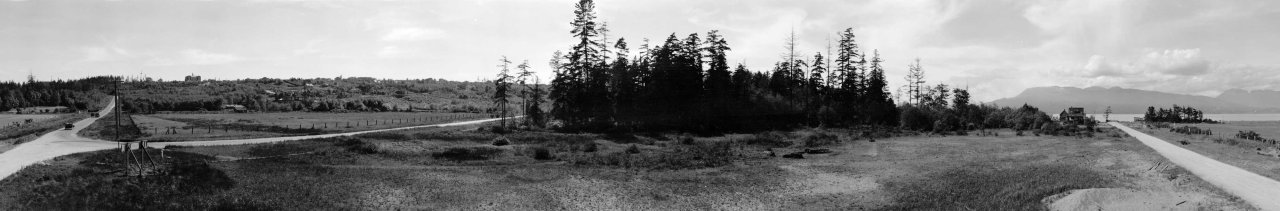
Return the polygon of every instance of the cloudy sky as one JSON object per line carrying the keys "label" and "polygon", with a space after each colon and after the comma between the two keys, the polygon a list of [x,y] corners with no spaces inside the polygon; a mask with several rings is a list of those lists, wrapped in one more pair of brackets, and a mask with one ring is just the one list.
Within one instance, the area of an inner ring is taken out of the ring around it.
{"label": "cloudy sky", "polygon": [[[987,101],[1015,95],[1025,88],[1040,86],[1113,86],[1212,96],[1228,88],[1280,90],[1280,2],[1269,0],[1074,0],[1052,1],[1020,0],[953,1],[875,0],[837,1],[768,1],[662,0],[628,1],[600,0],[597,15],[610,26],[612,37],[625,37],[635,47],[645,38],[658,42],[673,32],[679,36],[719,29],[731,45],[730,61],[744,63],[756,71],[765,71],[780,57],[787,34],[794,30],[800,39],[799,46],[806,55],[824,51],[838,30],[852,27],[865,50],[877,49],[885,59],[892,85],[900,86],[908,62],[920,57],[930,82],[971,88],[978,100]],[[553,51],[567,49],[573,42],[569,33],[574,1],[512,0],[474,1],[51,1],[0,1],[0,80],[24,80],[29,71],[39,79],[66,79],[108,74],[143,75],[171,80],[190,74],[222,79],[273,77],[313,77],[442,78],[464,81],[491,78],[502,55],[517,61],[527,59],[546,77],[550,76],[546,63]]]}

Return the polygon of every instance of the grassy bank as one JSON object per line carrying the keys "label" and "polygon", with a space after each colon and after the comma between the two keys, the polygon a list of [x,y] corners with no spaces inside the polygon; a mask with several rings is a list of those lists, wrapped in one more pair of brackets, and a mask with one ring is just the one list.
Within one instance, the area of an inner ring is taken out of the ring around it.
{"label": "grassy bank", "polygon": [[[115,140],[117,137],[121,139],[138,139],[148,136],[140,131],[132,117],[132,114],[121,114],[114,112],[100,118],[77,134],[83,137],[105,140]],[[115,118],[119,115],[119,123]],[[117,129],[117,123],[119,126]]]}
{"label": "grassy bank", "polygon": [[[58,158],[45,165],[26,169],[0,182],[0,208],[7,210],[262,210],[268,208],[240,198],[245,196],[229,196],[221,194],[237,184],[220,170],[212,167],[208,163],[212,158],[207,156],[178,152],[167,152],[164,157],[157,160],[159,168],[168,174],[143,177],[128,176],[123,173],[126,168],[120,153],[112,150],[73,154]],[[159,150],[150,150],[151,155],[159,155]]]}

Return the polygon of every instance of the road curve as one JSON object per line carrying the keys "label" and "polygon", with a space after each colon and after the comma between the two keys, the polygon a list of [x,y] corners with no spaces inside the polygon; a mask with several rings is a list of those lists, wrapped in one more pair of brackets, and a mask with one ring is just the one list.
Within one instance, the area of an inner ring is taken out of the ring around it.
{"label": "road curve", "polygon": [[1111,122],[1110,124],[1126,132],[1171,161],[1212,184],[1248,202],[1258,208],[1264,210],[1280,211],[1280,182],[1207,157],[1128,127],[1116,122]]}
{"label": "road curve", "polygon": [[[93,139],[78,136],[77,133],[90,125],[99,118],[87,118],[74,123],[75,127],[71,130],[57,130],[41,136],[35,140],[20,145],[10,150],[0,154],[0,181],[25,167],[42,161],[69,154],[117,148],[117,142]],[[173,145],[178,146],[210,146],[256,144],[308,139],[355,135],[369,133],[420,128],[457,126],[483,123],[500,120],[500,118],[485,119],[450,123],[414,126],[333,134],[247,139],[180,142],[164,142],[148,143],[149,147],[161,147]],[[114,101],[102,110],[99,116],[106,116],[114,107]],[[511,118],[521,118],[521,116]]]}
{"label": "road curve", "polygon": [[[43,135],[32,141],[21,144],[10,150],[0,154],[0,180],[4,179],[29,165],[56,157],[74,153],[115,148],[116,143],[80,137],[77,133],[90,125],[100,117],[92,117],[91,117],[72,123],[75,127],[71,130],[65,130],[59,129]],[[114,100],[100,111],[100,116],[107,116],[114,108]]]}

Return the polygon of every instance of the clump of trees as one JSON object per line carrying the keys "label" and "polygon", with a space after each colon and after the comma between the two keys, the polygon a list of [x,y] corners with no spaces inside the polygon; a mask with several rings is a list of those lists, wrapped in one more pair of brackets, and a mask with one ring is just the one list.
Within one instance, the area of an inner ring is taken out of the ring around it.
{"label": "clump of trees", "polygon": [[103,91],[118,79],[105,76],[99,76],[75,80],[37,81],[30,77],[26,83],[8,82],[0,82],[0,111],[6,111],[17,108],[51,106],[63,106],[75,110],[91,110],[101,108],[108,99]]}
{"label": "clump of trees", "polygon": [[1149,122],[1183,123],[1216,123],[1216,121],[1208,118],[1204,118],[1204,113],[1201,111],[1191,107],[1181,107],[1175,104],[1171,109],[1149,107],[1144,115],[1144,121]]}
{"label": "clump of trees", "polygon": [[[169,81],[135,80],[122,83],[120,87],[125,110],[141,113],[149,113],[163,111],[223,111],[222,105],[230,104],[241,105],[250,111],[267,112],[283,112],[300,111],[323,112],[357,111],[366,112],[399,111],[479,112],[497,112],[489,106],[494,84],[486,82],[468,82],[437,79],[413,79],[397,80],[362,77],[303,79],[298,78],[282,79],[263,78],[259,79],[186,81]],[[523,87],[513,86],[511,92],[521,91]],[[517,105],[523,102],[512,102]]]}
{"label": "clump of trees", "polygon": [[551,84],[552,117],[559,121],[561,129],[573,131],[636,131],[677,130],[718,132],[784,128],[804,125],[819,126],[837,126],[863,124],[880,125],[897,125],[897,108],[889,96],[879,54],[873,54],[871,60],[859,47],[850,28],[840,33],[839,47],[834,62],[817,52],[810,61],[795,52],[794,34],[788,43],[786,56],[769,73],[753,72],[740,63],[735,68],[728,63],[726,55],[731,49],[725,38],[714,29],[703,34],[693,33],[682,38],[673,33],[662,42],[652,46],[645,40],[635,54],[631,54],[626,39],[609,40],[607,26],[597,21],[592,0],[582,0],[577,3],[571,33],[578,42],[566,53],[556,52],[552,65],[555,76]]}

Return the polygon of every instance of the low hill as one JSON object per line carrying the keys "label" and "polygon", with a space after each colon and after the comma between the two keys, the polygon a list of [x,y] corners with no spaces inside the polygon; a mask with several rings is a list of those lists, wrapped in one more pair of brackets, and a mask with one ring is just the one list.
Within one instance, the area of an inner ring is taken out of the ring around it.
{"label": "low hill", "polygon": [[[1001,99],[990,102],[999,105],[1006,105],[1010,106],[1026,104],[1038,107],[1052,114],[1070,107],[1084,107],[1088,113],[1103,113],[1109,105],[1114,113],[1129,113],[1133,114],[1144,113],[1148,106],[1167,107],[1174,105],[1193,107],[1209,113],[1257,113],[1280,112],[1280,107],[1257,106],[1266,104],[1242,100],[1224,100],[1221,95],[1217,98],[1204,96],[1167,93],[1163,92],[1112,87],[1108,88],[1096,87],[1082,88],[1053,86],[1055,87],[1039,87],[1027,89],[1015,97]],[[1226,97],[1230,99],[1249,98],[1247,97],[1237,97],[1238,92]],[[1268,92],[1257,92],[1262,95]]]}
{"label": "low hill", "polygon": [[1265,108],[1273,108],[1280,107],[1280,91],[1266,90],[1255,90],[1249,91],[1238,89],[1232,89],[1224,92],[1215,98],[1221,100],[1247,106]]}

